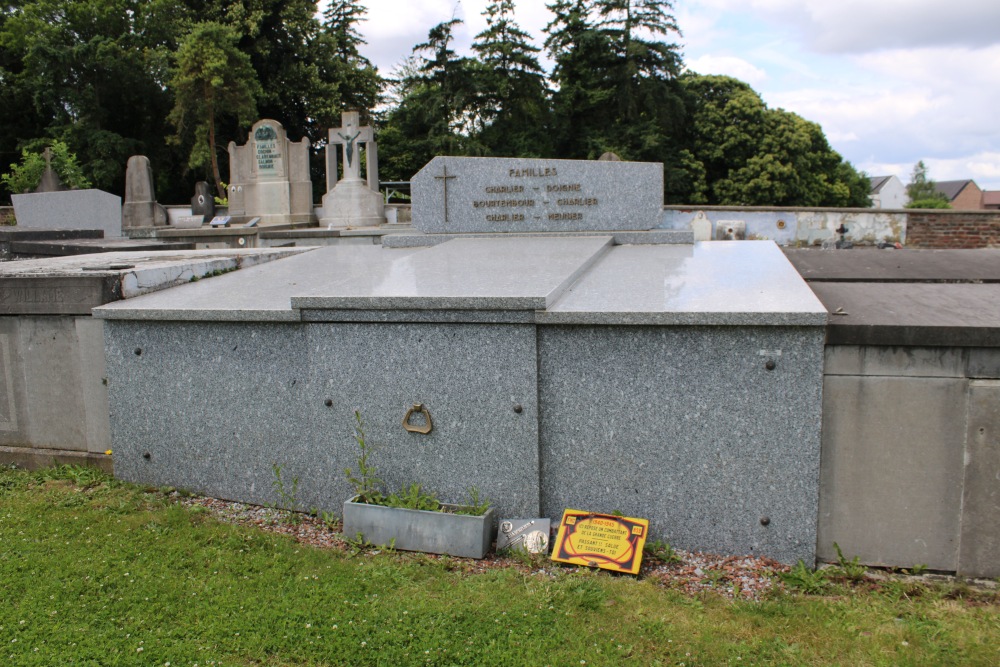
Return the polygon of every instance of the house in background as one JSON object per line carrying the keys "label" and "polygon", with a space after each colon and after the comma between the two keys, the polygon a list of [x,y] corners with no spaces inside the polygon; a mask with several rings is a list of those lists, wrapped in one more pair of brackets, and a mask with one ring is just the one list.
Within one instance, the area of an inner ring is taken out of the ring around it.
{"label": "house in background", "polygon": [[983,192],[973,180],[968,180],[945,181],[935,182],[935,190],[947,197],[953,209],[968,210],[983,210]]}
{"label": "house in background", "polygon": [[983,190],[983,208],[991,210],[1000,210],[1000,190]]}
{"label": "house in background", "polygon": [[903,209],[909,200],[905,187],[898,177],[893,176],[884,176],[870,177],[871,185],[871,192],[870,196],[873,208],[890,209]]}

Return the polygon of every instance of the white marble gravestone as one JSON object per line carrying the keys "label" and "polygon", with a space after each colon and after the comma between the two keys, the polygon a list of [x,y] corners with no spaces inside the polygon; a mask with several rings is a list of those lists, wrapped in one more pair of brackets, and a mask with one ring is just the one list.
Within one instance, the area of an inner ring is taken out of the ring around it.
{"label": "white marble gravestone", "polygon": [[[376,226],[385,222],[384,201],[379,189],[377,151],[372,128],[368,126],[360,127],[359,114],[356,110],[342,113],[342,127],[329,130],[327,150],[327,193],[323,198],[323,216],[319,224],[332,228]],[[364,147],[366,180],[361,177],[361,161],[362,147]],[[338,151],[343,157],[343,174],[338,180]]]}
{"label": "white marble gravestone", "polygon": [[253,126],[247,144],[238,147],[233,141],[229,145],[230,162],[229,213],[234,217],[261,217],[261,225],[273,225],[308,222],[313,219],[312,188],[309,166],[309,140],[305,138],[298,142],[289,141],[282,125],[277,121],[266,119],[258,122]]}

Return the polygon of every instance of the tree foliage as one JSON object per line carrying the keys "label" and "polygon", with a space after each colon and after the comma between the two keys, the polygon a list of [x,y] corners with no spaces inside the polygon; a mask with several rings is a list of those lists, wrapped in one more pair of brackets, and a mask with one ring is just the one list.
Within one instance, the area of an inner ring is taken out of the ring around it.
{"label": "tree foliage", "polygon": [[531,43],[531,36],[522,30],[514,19],[514,0],[499,0],[486,7],[487,28],[477,36],[471,47],[477,55],[480,66],[475,68],[477,96],[471,113],[481,134],[480,139],[491,155],[508,156],[544,156],[552,153],[546,126],[548,105],[546,79],[536,55],[541,50]]}
{"label": "tree foliage", "polygon": [[161,200],[186,200],[195,179],[222,180],[228,166],[227,142],[246,142],[246,128],[254,118],[269,117],[282,123],[293,141],[307,136],[313,146],[312,181],[320,190],[324,181],[321,154],[328,128],[338,126],[343,109],[372,110],[388,102],[376,115],[382,177],[406,181],[436,154],[595,158],[611,150],[624,159],[664,163],[666,201],[678,203],[842,206],[867,206],[868,180],[832,150],[817,124],[780,109],[769,109],[750,86],[735,79],[686,73],[676,41],[680,34],[670,0],[549,0],[552,17],[542,37],[553,71],[544,73],[532,37],[517,25],[515,0],[492,0],[486,10],[486,29],[474,37],[472,58],[456,53],[454,36],[463,24],[457,18],[437,24],[388,83],[362,54],[363,41],[358,28],[366,9],[355,0],[331,0],[319,16],[317,0],[18,0],[0,8],[0,125],[0,154],[12,161],[57,139],[78,156],[82,174],[96,186],[121,193],[127,157],[142,153],[151,159]]}
{"label": "tree foliage", "polygon": [[701,164],[705,176],[694,180],[694,192],[668,192],[668,200],[683,202],[687,193],[691,203],[733,205],[870,207],[870,184],[865,175],[856,170],[831,148],[819,126],[785,110],[768,108],[758,94],[746,83],[726,76],[706,76],[690,73],[681,77],[688,109],[688,138],[686,143],[692,161]]}
{"label": "tree foliage", "polygon": [[910,201],[905,205],[906,208],[941,209],[952,208],[947,196],[937,190],[935,182],[928,177],[928,168],[922,160],[915,163],[911,176],[910,182],[906,187],[908,196]]}
{"label": "tree foliage", "polygon": [[256,100],[260,93],[260,88],[248,56],[237,48],[238,34],[231,26],[210,22],[196,24],[182,41],[176,57],[177,64],[169,83],[175,95],[175,104],[168,118],[177,129],[174,139],[179,143],[191,144],[188,160],[188,167],[197,168],[209,165],[220,198],[226,194],[219,166],[219,149],[216,142],[216,130],[217,118],[224,115],[232,118],[241,126],[253,125],[257,111]]}
{"label": "tree foliage", "polygon": [[[182,200],[190,197],[191,184],[206,177],[212,160],[194,160],[199,169],[189,169],[193,135],[178,143],[165,142],[172,129],[167,116],[178,114],[173,74],[181,44],[191,39],[191,32],[205,24],[221,25],[235,35],[235,49],[249,59],[251,70],[243,70],[259,113],[282,122],[294,139],[307,136],[317,145],[345,106],[373,107],[381,84],[376,70],[356,50],[363,43],[354,26],[363,18],[364,8],[349,0],[335,0],[320,21],[315,0],[25,0],[5,4],[0,11],[0,91],[5,103],[0,106],[0,153],[11,157],[53,139],[61,140],[78,155],[83,171],[96,187],[122,193],[125,165],[129,156],[142,153],[151,159],[160,198]],[[217,116],[216,144],[223,147],[229,140],[246,141],[236,112]],[[222,173],[226,170],[227,154],[217,150]],[[191,104],[201,104],[194,95],[186,97]],[[193,117],[199,110],[191,106],[186,115]]]}
{"label": "tree foliage", "polygon": [[[38,187],[46,168],[46,160],[43,153],[24,148],[20,163],[10,165],[10,171],[0,176],[0,181],[14,194],[29,192]],[[91,184],[82,171],[77,161],[77,156],[70,151],[65,143],[55,140],[49,146],[51,157],[51,167],[64,185],[71,189],[89,188]]]}

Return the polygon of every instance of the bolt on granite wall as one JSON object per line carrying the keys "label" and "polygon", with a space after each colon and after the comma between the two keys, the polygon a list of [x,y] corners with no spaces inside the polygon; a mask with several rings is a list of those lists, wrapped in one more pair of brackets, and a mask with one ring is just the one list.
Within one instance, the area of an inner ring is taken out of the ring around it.
{"label": "bolt on granite wall", "polygon": [[[106,320],[106,343],[116,475],[137,483],[185,487],[217,497],[260,503],[282,501],[275,489],[274,465],[281,466],[286,492],[291,492],[293,479],[299,478],[297,498],[301,509],[315,508],[338,513],[352,493],[343,471],[355,466],[354,411],[360,409],[379,475],[392,492],[413,481],[439,492],[443,501],[462,501],[470,485],[492,500],[501,514],[535,516],[539,512],[535,330],[528,325],[426,324],[151,322]],[[408,408],[417,402],[427,406],[435,428],[427,435],[407,432],[401,424]]]}
{"label": "bolt on granite wall", "polygon": [[824,327],[591,327],[539,326],[539,385],[543,515],[557,517],[568,507],[650,518],[652,538],[668,540],[673,546],[719,553],[767,555],[787,563],[814,562],[816,548]]}

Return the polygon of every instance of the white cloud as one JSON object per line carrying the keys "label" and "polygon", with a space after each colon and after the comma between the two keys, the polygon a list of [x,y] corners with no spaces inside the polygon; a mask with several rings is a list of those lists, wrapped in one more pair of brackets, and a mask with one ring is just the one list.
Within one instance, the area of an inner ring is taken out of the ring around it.
{"label": "white cloud", "polygon": [[719,56],[708,55],[697,58],[691,59],[686,62],[687,69],[702,74],[711,74],[732,76],[754,85],[758,85],[768,78],[766,72],[741,58],[730,56]]}
{"label": "white cloud", "polygon": [[777,23],[797,26],[803,43],[820,52],[837,53],[858,53],[905,47],[955,46],[980,47],[998,43],[1000,39],[1000,3],[990,0],[951,0],[946,3],[935,0],[717,0],[714,4],[738,11],[752,8]]}

